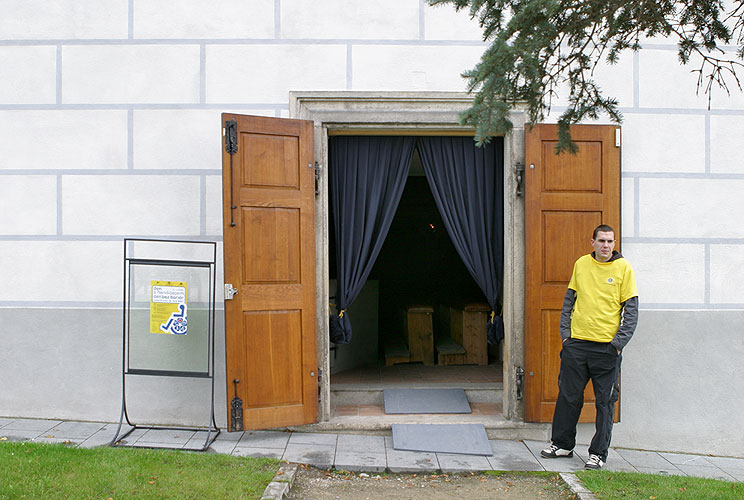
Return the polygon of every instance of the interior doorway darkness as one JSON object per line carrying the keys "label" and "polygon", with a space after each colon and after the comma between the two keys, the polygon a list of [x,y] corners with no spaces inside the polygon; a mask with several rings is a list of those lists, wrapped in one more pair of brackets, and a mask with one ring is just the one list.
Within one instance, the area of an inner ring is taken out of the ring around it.
{"label": "interior doorway darkness", "polygon": [[[409,305],[428,305],[434,308],[434,337],[449,336],[446,325],[438,318],[438,306],[486,302],[484,295],[467,270],[450,239],[443,223],[423,170],[419,156],[415,149],[408,178],[397,210],[381,251],[368,278],[378,282],[378,360],[384,364],[385,343],[403,339],[403,311]],[[336,244],[334,230],[329,232],[329,272],[331,281],[336,279]],[[332,207],[329,206],[329,227],[334,227]],[[353,352],[354,343],[353,339],[349,347]]]}

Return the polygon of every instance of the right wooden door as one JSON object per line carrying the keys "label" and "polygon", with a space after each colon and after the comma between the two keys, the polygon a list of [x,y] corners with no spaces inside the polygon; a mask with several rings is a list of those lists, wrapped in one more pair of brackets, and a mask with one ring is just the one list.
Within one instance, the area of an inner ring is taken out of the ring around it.
{"label": "right wooden door", "polygon": [[[525,132],[525,411],[525,420],[533,422],[551,422],[558,392],[561,342],[559,327],[562,304],[575,260],[591,251],[590,241],[593,229],[600,224],[608,224],[616,230],[616,250],[620,250],[620,166],[619,127],[607,125],[575,125],[571,127],[571,134],[579,153],[555,155],[554,149],[557,142],[557,125],[540,124]],[[592,385],[588,383],[580,422],[592,422],[596,418]],[[619,415],[619,403],[614,414],[617,421]]]}

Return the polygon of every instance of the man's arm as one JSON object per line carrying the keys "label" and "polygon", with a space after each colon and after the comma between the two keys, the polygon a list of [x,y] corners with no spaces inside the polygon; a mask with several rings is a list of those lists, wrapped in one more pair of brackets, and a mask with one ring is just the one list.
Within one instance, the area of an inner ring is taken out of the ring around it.
{"label": "man's arm", "polygon": [[619,352],[625,347],[630,340],[636,328],[638,319],[638,297],[632,297],[622,304],[620,325],[616,334],[611,343]]}
{"label": "man's arm", "polygon": [[571,317],[576,298],[576,291],[569,288],[566,292],[561,313],[560,326],[559,328],[562,341],[563,342],[571,337]]}

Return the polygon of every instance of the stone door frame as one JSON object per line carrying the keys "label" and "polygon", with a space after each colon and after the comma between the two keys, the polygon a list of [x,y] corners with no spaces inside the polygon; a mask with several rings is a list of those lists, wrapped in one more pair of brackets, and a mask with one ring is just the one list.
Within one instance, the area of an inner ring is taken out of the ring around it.
{"label": "stone door frame", "polygon": [[[318,415],[320,421],[330,420],[329,320],[328,217],[328,136],[336,131],[367,133],[372,132],[419,135],[427,133],[442,135],[473,130],[458,123],[458,114],[468,108],[473,99],[468,93],[450,92],[380,92],[321,91],[317,92],[290,92],[290,117],[314,121],[315,159],[319,166],[319,192],[316,198],[316,253],[318,364],[320,371],[320,401]],[[526,116],[523,110],[516,110],[511,115],[514,128],[504,139],[504,290],[503,317],[506,337],[503,342],[503,412],[507,419],[523,421],[523,405],[518,398],[517,369],[524,366],[524,263],[525,259],[524,226],[524,197],[517,194],[518,186],[517,166],[524,166],[524,131]]]}

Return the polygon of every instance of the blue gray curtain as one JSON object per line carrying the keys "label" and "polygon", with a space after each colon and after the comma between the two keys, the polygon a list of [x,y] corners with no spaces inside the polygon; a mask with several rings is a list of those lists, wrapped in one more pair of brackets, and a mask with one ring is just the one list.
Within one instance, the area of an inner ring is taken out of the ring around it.
{"label": "blue gray curtain", "polygon": [[495,138],[483,148],[475,147],[472,137],[420,137],[418,141],[418,147],[427,179],[448,234],[464,264],[483,292],[492,310],[487,326],[487,336],[489,344],[498,344],[504,337],[501,314],[503,263],[503,138]]}
{"label": "blue gray curtain", "polygon": [[336,136],[329,141],[329,170],[330,196],[334,218],[337,270],[336,311],[330,318],[330,341],[340,344],[349,343],[352,335],[351,326],[346,309],[357,297],[367,278],[383,245],[399,203],[408,174],[415,141],[413,137]]}

